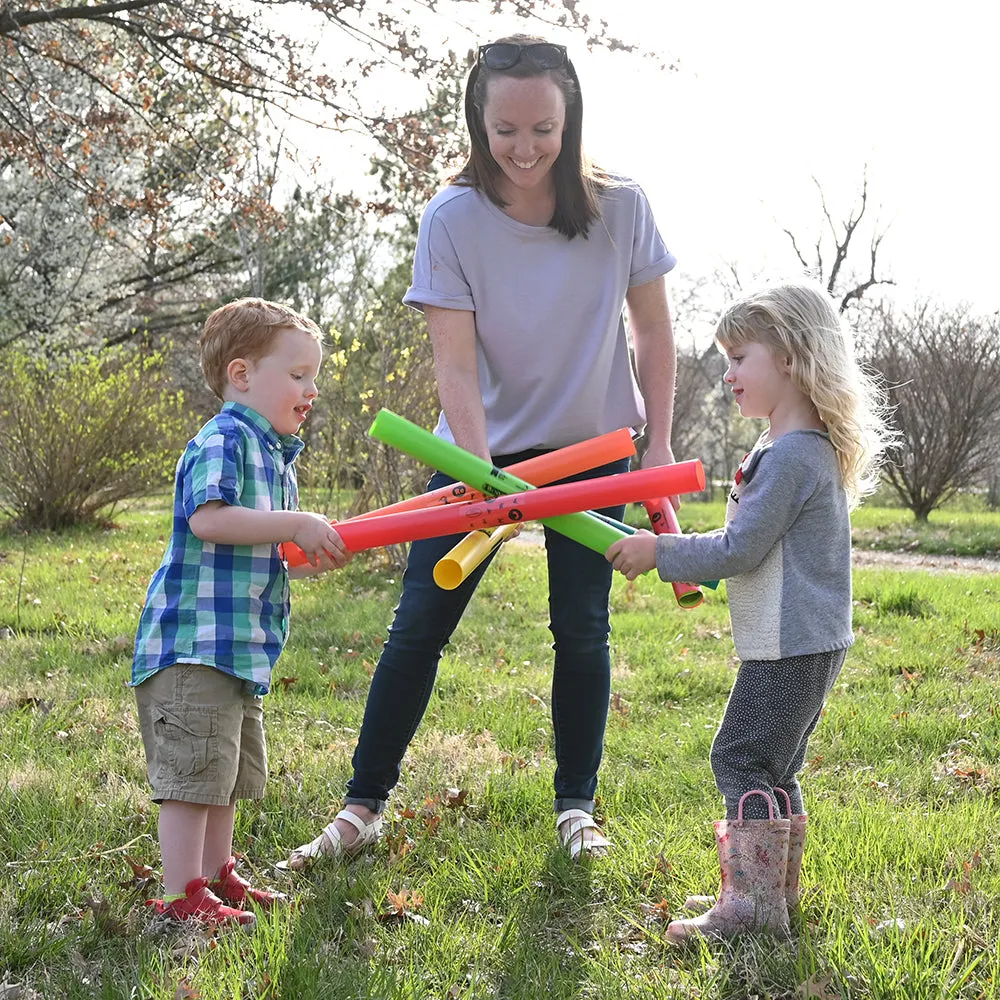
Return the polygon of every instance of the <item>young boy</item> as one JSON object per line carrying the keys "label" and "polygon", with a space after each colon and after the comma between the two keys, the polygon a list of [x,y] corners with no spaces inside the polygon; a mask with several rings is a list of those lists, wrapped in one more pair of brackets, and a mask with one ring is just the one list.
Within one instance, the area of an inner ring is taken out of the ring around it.
{"label": "young boy", "polygon": [[241,299],[215,310],[207,319],[200,341],[201,363],[208,384],[224,405],[189,443],[177,466],[172,533],[161,566],[151,580],[138,629],[132,673],[153,801],[160,804],[159,829],[165,896],[151,902],[158,911],[180,920],[249,924],[256,918],[246,904],[272,905],[276,895],[255,889],[235,873],[232,845],[236,800],[262,798],[268,770],[261,708],[274,665],[287,638],[290,601],[288,570],[279,553],[278,542],[293,541],[304,549],[311,563],[293,572],[299,577],[346,565],[351,557],[340,537],[323,516],[299,511],[294,461],[304,442],[296,435],[317,397],[316,379],[322,361],[321,332],[314,322],[285,307],[259,299]]}

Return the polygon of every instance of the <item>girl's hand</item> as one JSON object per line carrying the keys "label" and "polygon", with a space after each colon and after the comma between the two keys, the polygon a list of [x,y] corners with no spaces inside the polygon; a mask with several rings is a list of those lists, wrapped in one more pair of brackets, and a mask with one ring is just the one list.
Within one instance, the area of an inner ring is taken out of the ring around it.
{"label": "girl's hand", "polygon": [[614,569],[622,573],[630,581],[656,567],[656,536],[651,532],[640,529],[636,534],[616,541],[607,549],[606,558],[612,564]]}

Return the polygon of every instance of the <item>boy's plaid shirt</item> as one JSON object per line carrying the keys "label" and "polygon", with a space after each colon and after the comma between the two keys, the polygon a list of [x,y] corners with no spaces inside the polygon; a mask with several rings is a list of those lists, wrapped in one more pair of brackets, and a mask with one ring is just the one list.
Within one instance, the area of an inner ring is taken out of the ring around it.
{"label": "boy's plaid shirt", "polygon": [[179,663],[202,663],[253,683],[260,695],[268,691],[272,669],[287,639],[290,598],[288,575],[276,545],[234,546],[201,541],[190,529],[187,518],[202,504],[214,500],[260,510],[297,509],[298,499],[294,460],[304,443],[296,436],[280,436],[258,412],[230,401],[189,443],[176,468],[172,534],[161,565],[150,582],[137,633],[132,671],[133,687],[161,669]]}

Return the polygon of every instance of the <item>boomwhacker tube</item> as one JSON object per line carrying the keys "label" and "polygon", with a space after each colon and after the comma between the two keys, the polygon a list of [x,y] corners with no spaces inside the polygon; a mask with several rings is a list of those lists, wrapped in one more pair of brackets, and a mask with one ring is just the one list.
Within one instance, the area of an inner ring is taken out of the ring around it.
{"label": "boomwhacker tube", "polygon": [[441,589],[450,590],[456,589],[479,564],[505,541],[517,532],[517,524],[506,524],[493,530],[481,529],[469,533],[443,557],[436,563],[433,572],[434,581]]}
{"label": "boomwhacker tube", "polygon": [[[540,486],[625,458],[635,456],[635,447],[629,428],[620,429],[516,463],[508,467],[506,471],[529,482],[534,486]],[[364,518],[443,504],[481,500],[485,495],[496,496],[496,491],[480,491],[460,482],[356,516]]]}
{"label": "boomwhacker tube", "polygon": [[[508,471],[497,469],[488,462],[440,438],[383,408],[378,414],[369,433],[374,437],[445,473],[455,479],[494,496],[532,489],[530,485]],[[626,534],[587,513],[575,513],[558,517],[542,518],[543,523],[591,549],[603,554],[611,543]],[[701,491],[704,487],[704,472],[699,461],[684,463],[697,485],[652,494]],[[678,465],[663,468],[677,469]]]}
{"label": "boomwhacker tube", "polygon": [[[629,428],[623,428],[511,465],[508,470],[513,475],[526,477],[535,487],[635,455],[635,446]],[[484,494],[459,482],[357,516],[354,520],[379,516],[437,505],[483,500]],[[307,561],[304,553],[295,543],[287,542],[281,546],[282,554],[290,566],[305,565]],[[471,572],[473,565],[465,571]]]}
{"label": "boomwhacker tube", "polygon": [[[439,560],[435,566],[433,573],[434,580],[441,589],[451,590],[457,588],[472,571],[501,544],[516,533],[513,525],[505,525],[492,531],[484,529],[471,532]],[[624,534],[634,534],[637,529],[595,511],[587,511],[589,515],[599,519]]]}
{"label": "boomwhacker tube", "polygon": [[[650,494],[669,490],[671,494],[698,491],[704,487],[704,473],[699,460],[681,463],[525,491],[488,500],[428,508],[337,523],[336,528],[347,548],[353,552],[381,546],[461,533],[508,524],[519,524],[528,520],[540,520],[548,524],[570,522],[570,530],[575,529],[574,518],[587,508],[637,502]],[[586,529],[593,525],[603,535],[610,533],[612,542],[626,534],[598,519],[583,515]]]}
{"label": "boomwhacker tube", "polygon": [[[435,564],[433,579],[441,589],[451,590],[457,588],[474,569],[501,544],[516,533],[516,527],[512,525],[504,525],[494,530],[482,529],[470,533]],[[587,511],[588,514],[601,520],[619,531],[624,535],[636,533],[636,528],[595,511]]]}
{"label": "boomwhacker tube", "polygon": [[[671,494],[697,491],[703,487],[703,472],[700,461],[692,461],[525,491],[488,500],[430,508],[338,523],[335,527],[347,548],[353,552],[381,546],[468,532],[478,529],[532,520],[559,521],[591,508],[639,501],[648,494],[669,490]],[[596,522],[616,538],[624,534],[602,522]]]}
{"label": "boomwhacker tube", "polygon": [[[664,498],[646,500],[643,504],[649,517],[652,529],[655,534],[662,534],[666,533],[681,534],[681,530],[673,507],[668,498]],[[693,584],[675,581],[671,584],[678,604],[681,608],[688,609],[699,606],[705,598],[699,587]]]}

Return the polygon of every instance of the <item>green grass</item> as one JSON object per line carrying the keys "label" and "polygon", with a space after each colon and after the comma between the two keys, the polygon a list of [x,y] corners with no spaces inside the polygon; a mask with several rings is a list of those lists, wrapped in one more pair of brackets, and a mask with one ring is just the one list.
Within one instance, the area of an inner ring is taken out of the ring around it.
{"label": "green grass", "polygon": [[[855,548],[888,551],[910,551],[933,555],[944,555],[1000,557],[1000,512],[992,512],[968,503],[932,512],[927,523],[918,523],[909,511],[899,507],[874,506],[869,502],[862,505],[852,513],[852,537]],[[708,502],[691,501],[683,499],[678,517],[684,531],[707,531],[721,526],[725,517],[725,500]],[[631,505],[626,518],[631,525],[649,528],[648,519],[641,505]]]}
{"label": "green grass", "polygon": [[[600,810],[616,849],[609,858],[576,867],[556,848],[551,802],[550,662],[543,554],[531,547],[508,545],[492,569],[445,655],[427,716],[407,757],[386,841],[369,857],[291,877],[272,866],[329,821],[343,792],[369,681],[400,585],[393,572],[360,557],[345,571],[294,584],[292,637],[266,702],[271,774],[265,801],[239,809],[236,836],[242,869],[291,894],[299,905],[262,918],[253,933],[158,935],[142,901],[157,891],[156,809],[149,802],[131,692],[126,688],[136,616],[168,528],[162,501],[121,516],[118,528],[51,538],[0,534],[0,982],[21,984],[21,997],[381,998],[713,998],[990,998],[1000,995],[1000,850],[1000,726],[1000,584],[995,577],[861,570],[855,573],[856,641],[813,740],[803,781],[811,822],[803,882],[808,894],[791,943],[747,939],[678,949],[664,943],[662,913],[676,911],[689,892],[714,891],[717,872],[711,828],[721,809],[707,754],[735,672],[723,587],[694,611],[679,611],[668,588],[649,577],[613,588],[613,698],[601,775]],[[956,548],[978,533],[996,549],[1000,516],[956,514]],[[908,525],[906,512],[860,509],[854,532],[887,535]],[[691,503],[681,509],[687,527],[715,527],[723,508]],[[390,893],[422,896],[416,917],[390,918]]]}

